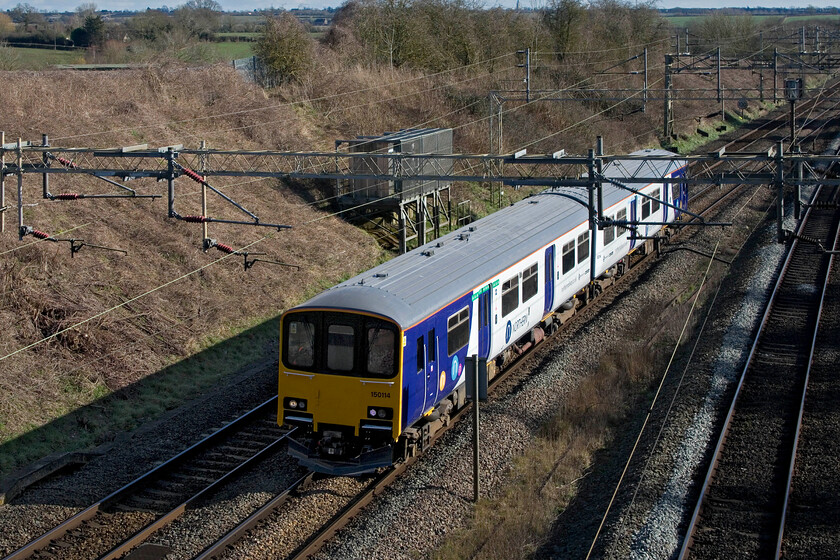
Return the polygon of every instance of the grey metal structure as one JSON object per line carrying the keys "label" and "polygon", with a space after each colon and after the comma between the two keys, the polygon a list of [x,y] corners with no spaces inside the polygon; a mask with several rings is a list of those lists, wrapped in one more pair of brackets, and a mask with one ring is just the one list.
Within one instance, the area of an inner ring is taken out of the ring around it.
{"label": "grey metal structure", "polygon": [[[400,253],[406,252],[409,242],[417,238],[419,244],[426,243],[428,230],[433,231],[435,237],[440,235],[441,226],[451,224],[451,200],[449,194],[451,181],[445,178],[454,169],[452,160],[434,158],[434,155],[453,155],[453,136],[451,128],[429,128],[425,129],[406,129],[377,136],[358,136],[352,140],[336,140],[336,150],[343,148],[342,154],[351,154],[349,162],[351,173],[365,176],[371,171],[385,175],[399,175],[403,172],[394,167],[402,164],[407,175],[441,175],[436,179],[381,179],[350,176],[336,180],[336,199],[341,207],[359,209],[355,214],[369,221],[377,217],[397,222],[396,231],[389,232],[398,238]],[[390,158],[389,154],[425,155],[425,159],[411,159],[404,162]]]}
{"label": "grey metal structure", "polygon": [[[603,154],[603,150],[591,150],[587,156],[566,156],[562,154],[528,155],[523,150],[514,154],[485,154],[419,155],[396,153],[378,155],[390,161],[385,170],[372,166],[367,169],[352,168],[358,163],[358,155],[344,152],[286,152],[185,149],[181,146],[153,148],[143,145],[116,149],[68,148],[41,146],[20,140],[14,144],[0,144],[0,201],[5,201],[6,176],[15,176],[18,184],[18,230],[21,238],[31,233],[24,222],[23,179],[25,175],[82,174],[126,180],[148,178],[168,182],[169,217],[202,224],[221,220],[204,216],[182,216],[175,209],[176,179],[185,175],[200,183],[247,215],[248,219],[226,222],[281,229],[288,226],[268,223],[207,184],[214,177],[250,177],[399,180],[495,182],[510,185],[539,185],[547,187],[586,188],[593,198],[607,179],[600,171],[616,160],[664,161],[685,160],[692,164],[692,176],[681,181],[687,184],[730,184],[773,185],[781,197],[785,186],[839,185],[840,179],[818,178],[812,169],[819,164],[831,164],[840,161],[840,156],[824,156],[800,153],[784,153],[781,144],[768,152],[727,154],[721,151],[699,156],[682,156],[647,154],[635,156]],[[627,176],[620,181],[623,189],[633,192],[634,185],[665,182],[662,176]],[[44,157],[50,153],[52,165],[45,165]],[[789,172],[789,168],[805,170],[802,174]],[[60,193],[56,199],[66,200]],[[0,212],[9,211],[8,204]]]}

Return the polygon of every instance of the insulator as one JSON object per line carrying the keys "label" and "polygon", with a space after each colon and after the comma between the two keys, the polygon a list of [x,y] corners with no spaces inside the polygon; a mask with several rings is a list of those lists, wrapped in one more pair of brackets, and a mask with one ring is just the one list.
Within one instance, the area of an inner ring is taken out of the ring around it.
{"label": "insulator", "polygon": [[216,242],[216,248],[222,252],[229,254],[231,254],[235,252],[235,250],[230,246],[226,244]]}
{"label": "insulator", "polygon": [[30,233],[35,237],[39,239],[48,239],[51,237],[49,234],[39,230],[33,229]]}
{"label": "insulator", "polygon": [[182,220],[187,222],[194,223],[202,223],[210,221],[206,216],[192,215],[186,215],[181,217]]}
{"label": "insulator", "polygon": [[182,167],[183,173],[190,178],[195,181],[199,183],[204,183],[204,178],[194,171],[186,167]]}
{"label": "insulator", "polygon": [[75,193],[61,193],[53,196],[54,199],[59,200],[74,200],[82,198],[82,195]]}
{"label": "insulator", "polygon": [[798,239],[803,241],[808,242],[815,244],[821,244],[821,240],[820,239],[809,236],[803,235],[799,234],[801,235],[794,235],[794,237]]}
{"label": "insulator", "polygon": [[56,160],[63,165],[67,167],[74,168],[78,166],[70,160],[62,157],[56,156]]}

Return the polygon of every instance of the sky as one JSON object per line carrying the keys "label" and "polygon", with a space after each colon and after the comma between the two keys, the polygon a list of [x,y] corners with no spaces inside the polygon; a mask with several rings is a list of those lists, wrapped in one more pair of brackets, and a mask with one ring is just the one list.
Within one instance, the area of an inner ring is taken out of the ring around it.
{"label": "sky", "polygon": [[[820,8],[840,6],[840,0],[689,0],[661,0],[656,4],[661,8],[685,7],[690,8],[698,7],[705,8],[738,7],[797,7],[812,6]],[[297,0],[218,0],[225,10],[262,9],[272,7],[289,9],[307,7],[313,8],[338,7],[344,0],[306,0],[305,4]],[[148,7],[157,8],[165,4],[174,8],[187,0],[93,0],[99,9],[116,10],[142,10]],[[0,10],[6,10],[14,7],[19,3],[27,3],[39,10],[52,11],[73,11],[77,6],[92,0],[0,0]],[[499,5],[511,7],[515,6],[517,0],[485,0],[486,5]],[[530,0],[519,0],[522,6],[538,6],[543,2]]]}

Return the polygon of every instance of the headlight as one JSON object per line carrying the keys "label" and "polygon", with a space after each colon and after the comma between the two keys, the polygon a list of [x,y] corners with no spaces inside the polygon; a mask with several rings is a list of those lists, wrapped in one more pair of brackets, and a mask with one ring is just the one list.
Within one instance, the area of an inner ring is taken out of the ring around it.
{"label": "headlight", "polygon": [[284,408],[291,409],[302,410],[306,410],[307,406],[307,400],[303,399],[289,397],[285,397],[284,400]]}
{"label": "headlight", "polygon": [[368,408],[368,418],[389,419],[393,419],[393,409],[389,407],[382,407],[372,406]]}

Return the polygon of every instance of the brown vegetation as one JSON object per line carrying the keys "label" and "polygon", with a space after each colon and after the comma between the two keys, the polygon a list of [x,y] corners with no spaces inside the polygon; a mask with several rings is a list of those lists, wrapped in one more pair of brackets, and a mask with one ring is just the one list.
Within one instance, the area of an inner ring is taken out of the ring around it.
{"label": "brown vegetation", "polygon": [[[266,356],[264,349],[276,346],[274,327],[267,327],[241,355],[183,370],[178,387],[168,386],[161,402],[149,408],[144,396],[121,391],[128,412],[118,418],[111,403],[104,403],[96,421],[80,421],[41,447],[19,436],[83,405],[117,391],[264,320],[348,274],[370,267],[381,257],[380,249],[364,234],[307,202],[331,186],[228,178],[212,182],[269,222],[293,225],[294,229],[273,234],[254,228],[212,225],[211,236],[231,245],[268,253],[267,259],[302,265],[300,271],[260,263],[246,273],[236,256],[206,267],[221,254],[201,252],[201,227],[165,219],[165,201],[93,200],[51,202],[40,199],[40,177],[27,175],[24,188],[25,222],[60,238],[78,237],[92,244],[125,249],[128,255],[86,248],[71,259],[67,243],[17,241],[13,214],[8,213],[0,270],[0,359],[0,403],[0,473],[46,452],[93,444],[179,403],[229,370]],[[415,1],[409,14],[421,19],[430,37],[446,37],[446,42],[416,41],[385,54],[368,45],[359,14],[376,6],[372,1],[350,4],[322,45],[313,45],[309,69],[270,93],[245,83],[229,66],[194,68],[171,62],[139,70],[102,73],[60,72],[4,72],[4,105],[0,120],[7,142],[20,138],[37,141],[46,132],[54,146],[112,147],[145,143],[155,146],[182,143],[194,149],[204,139],[209,147],[290,150],[331,150],[335,139],[416,126],[454,127],[457,151],[479,154],[488,151],[488,90],[522,87],[515,47],[545,48],[546,31],[533,17],[506,11],[473,12],[462,6]],[[656,143],[661,111],[638,112],[638,103],[570,101],[505,104],[505,149],[527,145],[530,152],[584,152],[602,134],[608,150],[618,152]],[[583,52],[534,59],[534,87],[556,88],[573,83],[572,69],[582,74],[629,55],[626,44],[611,52],[603,41],[587,36],[573,43]],[[609,13],[620,13],[629,30],[646,30],[642,41],[654,38],[659,25],[622,6],[606,2],[585,16],[593,32],[610,23]],[[52,175],[51,192],[113,192],[111,186],[87,176]],[[178,179],[178,206],[182,213],[198,214],[198,188],[184,179]],[[457,28],[435,27],[438,10],[469,23],[460,43]],[[143,194],[162,194],[165,185],[136,180],[130,185]],[[210,214],[234,217],[218,199],[210,198]],[[458,185],[457,192],[482,191],[474,186]],[[7,181],[7,202],[16,203]],[[489,34],[489,23],[503,27]],[[363,45],[370,56],[358,56]]]}

